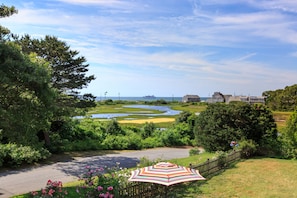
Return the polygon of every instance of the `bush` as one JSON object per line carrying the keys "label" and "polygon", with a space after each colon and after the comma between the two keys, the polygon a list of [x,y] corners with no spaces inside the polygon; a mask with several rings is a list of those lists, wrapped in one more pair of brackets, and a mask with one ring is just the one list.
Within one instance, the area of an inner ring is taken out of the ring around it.
{"label": "bush", "polygon": [[177,146],[186,145],[186,143],[185,143],[183,138],[179,132],[173,129],[169,129],[167,130],[166,130],[161,133],[161,137],[162,143],[166,146]]}
{"label": "bush", "polygon": [[0,147],[0,165],[6,166],[6,165],[14,167],[18,167],[22,164],[30,164],[39,160],[45,159],[49,157],[50,153],[46,150],[42,148],[37,149],[29,146],[25,146],[9,143],[11,144],[1,144]]}
{"label": "bush", "polygon": [[85,151],[96,150],[100,150],[104,149],[103,145],[97,140],[87,139],[85,140],[78,140],[74,142],[66,142],[65,140],[64,151]]}
{"label": "bush", "polygon": [[190,156],[199,155],[200,153],[200,149],[196,147],[191,149],[190,148],[189,154]]}
{"label": "bush", "polygon": [[216,157],[218,161],[218,165],[220,168],[224,168],[226,165],[226,161],[227,153],[222,151],[217,151],[216,153]]}
{"label": "bush", "polygon": [[127,136],[119,135],[110,135],[105,138],[105,139],[102,143],[104,149],[111,150],[117,150],[128,149],[129,145],[129,141]]}
{"label": "bush", "polygon": [[142,139],[142,144],[143,148],[151,148],[160,147],[164,146],[160,139],[161,138],[155,137],[149,137],[147,138],[143,140]]}
{"label": "bush", "polygon": [[239,145],[239,149],[241,149],[241,157],[244,158],[248,158],[252,156],[256,153],[258,145],[252,140],[245,140],[241,141]]}

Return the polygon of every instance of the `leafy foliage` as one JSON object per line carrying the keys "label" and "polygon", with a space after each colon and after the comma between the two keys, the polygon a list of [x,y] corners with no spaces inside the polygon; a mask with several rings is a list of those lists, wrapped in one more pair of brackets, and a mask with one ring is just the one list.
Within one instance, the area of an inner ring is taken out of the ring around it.
{"label": "leafy foliage", "polygon": [[15,142],[28,145],[37,141],[37,132],[44,129],[47,130],[49,126],[48,121],[51,117],[51,104],[55,97],[55,90],[50,87],[49,82],[49,71],[47,65],[31,61],[30,57],[24,55],[19,51],[19,47],[17,45],[0,43],[0,93],[1,91],[0,100],[1,101],[0,108],[0,125],[3,130],[2,134],[3,138],[2,143]]}
{"label": "leafy foliage", "polygon": [[267,106],[273,110],[284,111],[294,111],[295,108],[297,104],[297,84],[291,86],[287,86],[283,89],[279,89],[274,91],[266,91],[261,95],[266,96],[266,102]]}
{"label": "leafy foliage", "polygon": [[[13,6],[9,7],[2,4],[0,7],[0,18],[8,17],[12,15],[17,13],[18,12],[16,8]],[[4,40],[5,36],[9,36],[10,32],[10,30],[2,26],[0,26],[0,41]]]}
{"label": "leafy foliage", "polygon": [[141,133],[142,138],[144,138],[144,139],[149,137],[152,136],[152,135],[156,129],[156,127],[154,123],[152,122],[146,122],[142,128]]}
{"label": "leafy foliage", "polygon": [[8,166],[17,167],[23,164],[30,164],[34,162],[38,161],[42,159],[45,159],[50,156],[50,153],[46,150],[42,148],[36,149],[29,146],[25,146],[12,143],[8,143],[10,144],[0,144],[0,167],[3,166]]}
{"label": "leafy foliage", "polygon": [[297,110],[295,110],[291,115],[288,121],[287,122],[286,127],[283,132],[280,138],[281,138],[282,146],[282,151],[285,158],[290,158],[297,159]]}
{"label": "leafy foliage", "polygon": [[95,79],[94,75],[88,76],[86,75],[89,65],[85,63],[86,61],[85,57],[79,56],[79,52],[71,49],[65,42],[61,41],[56,37],[52,36],[47,36],[43,39],[33,39],[28,35],[26,35],[17,40],[17,43],[22,46],[23,52],[28,54],[32,53],[36,53],[36,57],[37,56],[48,62],[51,69],[51,83],[54,88],[60,93],[58,98],[55,103],[59,110],[56,115],[59,116],[72,115],[74,108],[95,107],[94,98],[91,94],[86,94],[81,97],[78,96],[79,92],[77,91],[86,87],[91,81]]}
{"label": "leafy foliage", "polygon": [[256,153],[258,145],[252,140],[248,139],[250,140],[244,140],[240,142],[240,146],[239,147],[241,151],[241,157],[244,158],[248,158],[252,156]]}
{"label": "leafy foliage", "polygon": [[230,149],[229,145],[231,141],[235,140],[250,139],[261,146],[266,147],[269,140],[275,140],[277,137],[276,125],[272,116],[272,114],[265,106],[259,105],[254,106],[244,103],[232,103],[230,104],[216,103],[214,104],[210,104],[205,111],[200,114],[196,120],[195,133],[198,144],[203,146],[208,151],[218,151],[216,150],[226,151]]}

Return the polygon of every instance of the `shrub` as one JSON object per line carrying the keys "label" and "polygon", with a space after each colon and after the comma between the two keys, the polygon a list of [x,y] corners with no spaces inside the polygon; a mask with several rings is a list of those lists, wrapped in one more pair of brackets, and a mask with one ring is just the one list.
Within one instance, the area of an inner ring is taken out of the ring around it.
{"label": "shrub", "polygon": [[40,148],[38,149],[28,146],[19,145],[12,143],[8,144],[1,144],[0,147],[0,154],[1,156],[0,165],[7,165],[15,167],[17,167],[24,163],[31,164],[31,163],[39,160],[49,158],[50,154],[46,149]]}
{"label": "shrub", "polygon": [[162,143],[166,146],[179,146],[184,145],[186,144],[182,141],[182,137],[183,138],[179,132],[173,129],[170,129],[166,130],[161,133],[161,137],[160,137],[162,141]]}
{"label": "shrub", "polygon": [[90,139],[87,139],[83,140],[79,140],[72,142],[66,142],[65,140],[64,147],[64,151],[81,151],[96,150],[100,150],[104,149],[103,145],[99,141],[95,139],[95,140]]}
{"label": "shrub", "polygon": [[151,136],[156,128],[155,124],[152,122],[146,122],[143,127],[141,131],[141,134],[142,138],[146,138]]}
{"label": "shrub", "polygon": [[161,140],[159,139],[161,138],[155,137],[147,137],[149,138],[144,138],[146,139],[142,140],[142,144],[143,148],[151,148],[160,147],[164,146]]}
{"label": "shrub", "polygon": [[128,137],[121,135],[110,135],[105,138],[105,139],[102,143],[102,145],[104,149],[117,150],[128,149],[129,145],[129,142]]}
{"label": "shrub", "polygon": [[258,145],[252,140],[245,140],[241,141],[239,145],[239,149],[241,149],[241,157],[244,158],[248,158],[254,155],[257,150]]}
{"label": "shrub", "polygon": [[196,147],[191,149],[190,148],[189,154],[190,156],[199,155],[200,153],[200,149]]}
{"label": "shrub", "polygon": [[226,161],[227,153],[222,151],[217,151],[216,153],[216,157],[218,161],[218,165],[221,169],[222,168],[226,166]]}

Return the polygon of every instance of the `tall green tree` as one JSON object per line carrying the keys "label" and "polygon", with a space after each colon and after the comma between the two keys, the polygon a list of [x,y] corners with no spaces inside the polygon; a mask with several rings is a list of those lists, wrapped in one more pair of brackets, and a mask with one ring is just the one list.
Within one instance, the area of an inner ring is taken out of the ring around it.
{"label": "tall green tree", "polygon": [[79,96],[80,92],[79,91],[84,88],[87,87],[90,82],[95,79],[94,75],[87,75],[89,65],[86,64],[86,60],[84,56],[79,56],[79,52],[75,50],[71,50],[69,46],[64,42],[53,36],[47,36],[43,39],[34,39],[29,36],[30,35],[26,35],[17,41],[21,45],[24,52],[29,54],[33,52],[37,54],[37,56],[42,58],[47,61],[52,69],[52,75],[51,80],[52,86],[58,90],[60,94],[59,100],[56,103],[59,108],[60,115],[70,115],[75,112],[75,108],[82,108],[91,107],[95,106],[95,97],[91,94],[85,94],[83,97]]}
{"label": "tall green tree", "polygon": [[20,47],[12,43],[0,43],[0,123],[0,127],[2,130],[2,143],[15,142],[28,145],[33,144],[37,142],[37,132],[42,129],[47,130],[49,127],[48,122],[51,118],[51,105],[55,96],[55,92],[50,85],[50,75],[48,65],[46,62],[39,61],[21,53]]}
{"label": "tall green tree", "polygon": [[[54,103],[55,110],[51,124],[50,132],[54,133],[60,131],[67,122],[70,122],[70,118],[80,113],[85,112],[86,108],[96,106],[95,97],[91,94],[85,94],[81,96],[79,91],[87,86],[91,81],[95,79],[94,75],[87,75],[89,65],[86,62],[85,57],[79,56],[79,52],[75,50],[71,50],[69,46],[64,42],[53,36],[47,36],[43,39],[38,39],[32,38],[28,35],[26,35],[17,40],[17,43],[21,45],[23,52],[28,54],[32,53],[36,53],[36,56],[48,62],[51,69],[51,84],[59,93]],[[45,132],[45,140],[49,139],[49,135]],[[48,146],[50,143],[48,140],[47,142]]]}

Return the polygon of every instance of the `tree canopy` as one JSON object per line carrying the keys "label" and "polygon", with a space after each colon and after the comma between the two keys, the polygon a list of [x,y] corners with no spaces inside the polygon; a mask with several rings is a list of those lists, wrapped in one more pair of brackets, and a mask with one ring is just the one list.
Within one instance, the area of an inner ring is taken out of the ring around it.
{"label": "tree canopy", "polygon": [[[2,4],[0,7],[0,18],[8,17],[12,15],[17,13],[18,12],[15,8],[14,6],[9,7]],[[10,34],[10,30],[0,25],[0,40],[3,40],[5,36],[9,35]]]}
{"label": "tree canopy", "polygon": [[251,105],[239,102],[238,102],[228,104],[220,103],[209,104],[205,111],[201,112],[197,117],[194,130],[195,131],[195,135],[199,145],[203,146],[208,151],[215,151],[219,150],[223,151],[230,150],[230,141],[251,140],[260,145],[265,145],[265,139],[276,139],[277,137],[276,125],[271,112],[263,105]]}
{"label": "tree canopy", "polygon": [[31,60],[29,56],[22,54],[18,46],[12,43],[8,44],[0,43],[0,93],[1,91],[0,100],[0,126],[3,131],[2,137],[4,138],[4,142],[19,142],[27,144],[37,138],[36,135],[39,130],[48,128],[47,122],[50,116],[50,108],[56,94],[54,90],[50,86],[50,75],[48,65],[44,63],[43,64]]}
{"label": "tree canopy", "polygon": [[297,105],[297,84],[291,86],[287,86],[283,89],[278,89],[274,91],[264,91],[262,95],[266,97],[266,105],[273,110],[282,111],[294,111],[294,110]]}

